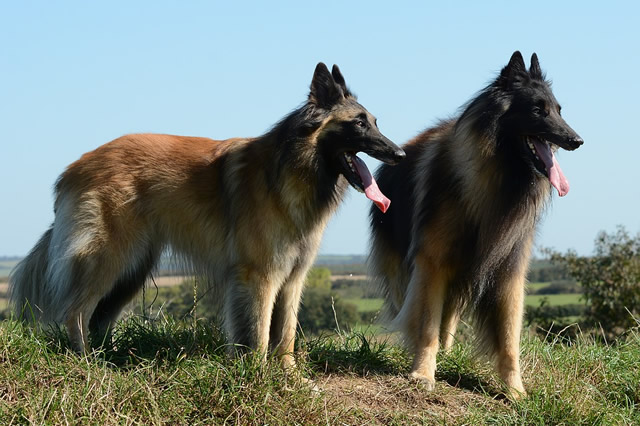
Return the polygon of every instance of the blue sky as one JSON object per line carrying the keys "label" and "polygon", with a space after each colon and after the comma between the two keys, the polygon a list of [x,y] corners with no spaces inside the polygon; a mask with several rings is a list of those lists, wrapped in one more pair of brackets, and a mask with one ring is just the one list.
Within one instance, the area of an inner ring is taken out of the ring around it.
{"label": "blue sky", "polygon": [[[153,132],[204,136],[220,139],[235,136],[258,136],[305,100],[316,62],[337,63],[361,103],[377,116],[381,131],[400,145],[439,119],[452,116],[505,65],[514,50],[520,50],[527,60],[536,51],[551,81],[567,122],[585,139],[585,146],[574,152],[560,152],[558,159],[572,186],[566,198],[555,198],[540,228],[537,246],[591,253],[596,232],[621,224],[634,233],[640,230],[640,147],[637,122],[640,93],[639,2],[610,2],[606,5],[591,5],[586,2],[395,2],[139,2],[3,2],[0,8],[0,196],[0,255],[25,255],[52,220],[52,184],[65,167],[83,153],[128,132]],[[368,200],[353,189],[326,231],[321,253],[366,253]],[[376,160],[366,159],[371,169],[377,166]]]}

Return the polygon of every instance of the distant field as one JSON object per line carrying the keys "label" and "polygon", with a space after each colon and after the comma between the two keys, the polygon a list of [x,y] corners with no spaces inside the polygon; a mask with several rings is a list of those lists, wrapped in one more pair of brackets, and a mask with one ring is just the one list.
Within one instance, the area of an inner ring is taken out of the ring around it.
{"label": "distant field", "polygon": [[8,301],[6,297],[8,289],[8,285],[6,281],[2,282],[0,282],[0,312],[4,310],[8,305]]}
{"label": "distant field", "polygon": [[[584,304],[584,301],[580,300],[581,294],[562,294],[540,295],[530,294],[525,297],[525,304],[528,306],[539,306],[542,298],[546,297],[550,306],[558,306],[570,304]],[[356,306],[359,312],[371,312],[380,310],[384,300],[380,298],[344,298],[344,302],[350,303]],[[532,293],[540,289],[549,285],[550,283],[541,282],[543,283],[529,283],[527,286],[528,293]]]}
{"label": "distant field", "polygon": [[527,289],[528,294],[531,294],[537,291],[542,288],[546,287],[551,284],[547,282],[536,282],[534,283],[528,283],[526,287]]}
{"label": "distant field", "polygon": [[364,264],[366,257],[362,255],[319,255],[316,259],[315,264],[318,266],[336,265],[345,264]]}
{"label": "distant field", "polygon": [[[528,294],[525,299],[526,306],[538,306],[543,297],[547,297],[550,305],[555,306],[570,304],[584,304],[584,301],[580,300],[581,294],[563,294],[541,295],[532,294],[540,289],[549,285],[549,283],[544,282],[528,283],[527,290]],[[13,267],[17,264],[18,260],[0,260],[0,310],[4,309],[7,304],[6,297],[7,277]],[[344,298],[343,300],[348,303],[354,304],[359,312],[374,312],[380,310],[383,303],[383,299],[377,298]],[[160,287],[174,286],[189,278],[185,276],[163,276],[161,277],[155,277],[156,284]],[[325,256],[324,262],[331,263],[340,260],[346,261],[359,259],[352,259],[356,256]],[[344,279],[365,280],[367,276],[354,274],[348,275],[333,275],[332,279]],[[153,287],[153,283],[148,283],[149,286]]]}
{"label": "distant field", "polygon": [[8,276],[10,272],[13,268],[18,262],[17,260],[13,260],[9,261],[2,260],[1,262],[0,260],[0,277],[4,277]]}
{"label": "distant field", "polygon": [[[581,294],[559,294],[555,295],[530,295],[525,297],[525,305],[538,307],[543,297],[547,297],[550,306],[557,306],[571,304],[584,304],[584,301],[580,300]],[[357,308],[359,312],[366,312],[377,311],[382,307],[383,299],[367,299],[359,298],[357,299],[343,299],[344,302],[354,304]]]}
{"label": "distant field", "polygon": [[584,304],[584,302],[581,298],[582,294],[556,294],[554,295],[530,295],[526,296],[525,300],[525,304],[529,306],[539,306],[540,302],[542,298],[547,297],[549,302],[549,305],[554,306],[564,305],[571,304]]}
{"label": "distant field", "polygon": [[380,298],[372,299],[359,298],[357,299],[344,299],[344,302],[354,304],[359,312],[370,312],[379,310],[382,306],[384,300]]}
{"label": "distant field", "polygon": [[153,280],[158,287],[169,287],[181,284],[183,281],[193,278],[189,276],[160,276],[158,277],[154,277],[152,281],[148,279],[147,286],[153,287]]}

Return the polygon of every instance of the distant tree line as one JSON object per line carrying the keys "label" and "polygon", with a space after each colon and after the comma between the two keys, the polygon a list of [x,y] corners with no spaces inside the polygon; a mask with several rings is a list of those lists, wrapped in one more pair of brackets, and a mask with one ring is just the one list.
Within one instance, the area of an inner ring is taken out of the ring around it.
{"label": "distant tree line", "polygon": [[541,282],[564,281],[570,280],[573,281],[566,266],[563,264],[559,264],[553,263],[549,260],[534,259],[531,263],[527,278],[529,282]]}
{"label": "distant tree line", "polygon": [[316,334],[326,330],[346,329],[363,320],[355,305],[345,302],[342,295],[335,291],[331,278],[332,274],[329,268],[316,266],[309,271],[298,319],[302,330],[306,333]]}

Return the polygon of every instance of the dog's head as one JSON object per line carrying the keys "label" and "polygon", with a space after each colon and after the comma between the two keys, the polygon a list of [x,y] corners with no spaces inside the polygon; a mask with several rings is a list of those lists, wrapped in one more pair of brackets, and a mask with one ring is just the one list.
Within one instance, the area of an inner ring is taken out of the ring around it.
{"label": "dog's head", "polygon": [[356,154],[361,151],[387,164],[396,164],[405,157],[404,151],[383,135],[378,128],[375,117],[359,104],[348,88],[338,66],[334,65],[330,73],[324,63],[319,63],[315,69],[308,101],[316,112],[321,111],[322,122],[315,130],[318,149],[326,165],[343,176],[357,190],[366,194],[384,213],[391,202],[379,190],[375,180],[364,162]]}
{"label": "dog's head", "polygon": [[527,71],[522,55],[516,51],[493,85],[495,95],[501,97],[505,110],[500,119],[499,127],[509,136],[501,138],[504,143],[515,144],[507,149],[515,150],[536,173],[547,178],[557,190],[561,197],[569,192],[569,183],[562,172],[555,156],[556,149],[574,150],[583,144],[583,140],[565,121],[561,115],[561,108],[542,72],[536,53],[532,55],[529,69]]}

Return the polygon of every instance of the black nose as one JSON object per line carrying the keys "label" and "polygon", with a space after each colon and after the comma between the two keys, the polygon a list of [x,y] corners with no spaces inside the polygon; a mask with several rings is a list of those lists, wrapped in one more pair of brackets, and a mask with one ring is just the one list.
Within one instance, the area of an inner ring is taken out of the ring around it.
{"label": "black nose", "polygon": [[584,142],[582,138],[578,137],[577,137],[570,139],[570,143],[573,148],[576,149],[582,145],[583,145]]}
{"label": "black nose", "polygon": [[395,156],[397,161],[401,161],[402,160],[406,157],[406,154],[404,150],[400,148],[399,148],[395,151],[394,156]]}

